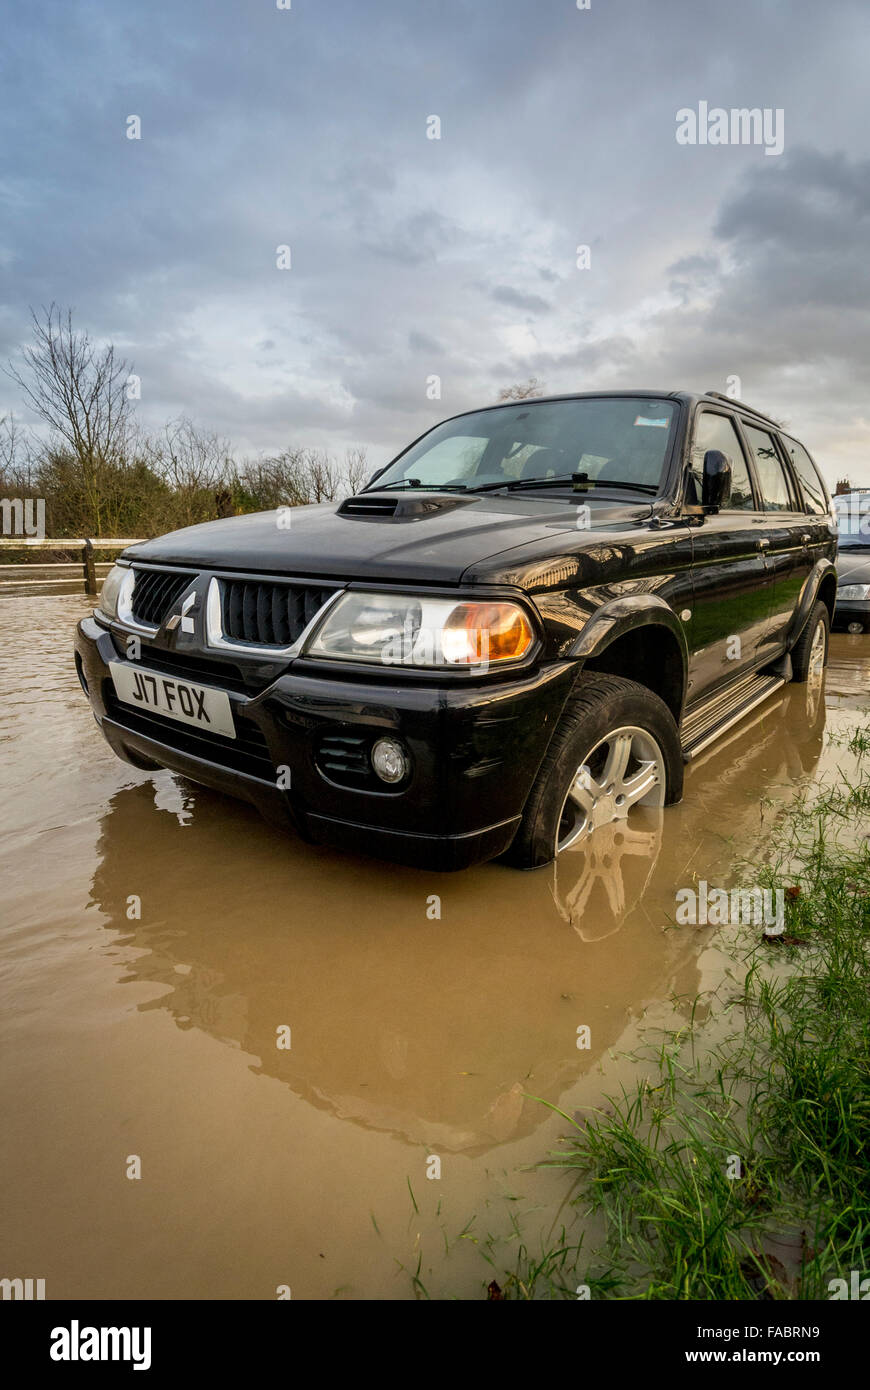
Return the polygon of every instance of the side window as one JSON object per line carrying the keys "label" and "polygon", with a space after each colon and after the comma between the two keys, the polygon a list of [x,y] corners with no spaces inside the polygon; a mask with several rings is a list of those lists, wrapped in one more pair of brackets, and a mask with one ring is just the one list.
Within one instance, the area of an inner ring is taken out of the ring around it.
{"label": "side window", "polygon": [[743,427],[755,462],[756,472],[760,483],[765,511],[790,511],[794,509],[785,473],[777,453],[773,437],[768,433],[744,422]]}
{"label": "side window", "polygon": [[[690,462],[689,503],[700,503],[702,498],[703,470],[704,455],[709,450],[719,450],[729,458],[732,470],[732,484],[730,497],[722,510],[746,510],[751,511],[756,509],[748,471],[742,448],[733,424],[727,416],[705,411],[697,418]],[[693,485],[696,497],[691,496]]]}
{"label": "side window", "polygon": [[781,441],[790,458],[801,487],[808,512],[815,515],[827,515],[829,507],[825,488],[810,457],[804,448],[796,441],[781,434]]}

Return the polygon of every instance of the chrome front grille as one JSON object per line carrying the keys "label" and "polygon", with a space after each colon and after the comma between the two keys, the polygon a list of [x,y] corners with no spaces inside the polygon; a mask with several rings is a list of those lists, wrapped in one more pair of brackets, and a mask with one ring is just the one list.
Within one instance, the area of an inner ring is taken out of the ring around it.
{"label": "chrome front grille", "polygon": [[259,647],[287,648],[297,640],[320,609],[336,591],[337,586],[327,587],[280,581],[221,578],[218,582],[220,587],[222,636],[226,642],[253,645]]}
{"label": "chrome front grille", "polygon": [[131,604],[132,617],[140,624],[156,628],[160,626],[173,606],[196,577],[194,572],[173,571],[145,569],[134,565],[135,582]]}

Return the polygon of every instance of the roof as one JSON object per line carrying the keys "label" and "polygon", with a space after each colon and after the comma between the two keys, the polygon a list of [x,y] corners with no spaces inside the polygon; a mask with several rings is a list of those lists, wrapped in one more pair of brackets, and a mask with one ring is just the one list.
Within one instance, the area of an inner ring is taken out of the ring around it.
{"label": "roof", "polygon": [[713,390],[701,393],[678,390],[659,391],[648,388],[633,389],[604,389],[582,392],[565,392],[541,396],[534,396],[518,400],[505,400],[459,412],[459,416],[483,411],[516,406],[526,407],[531,405],[570,400],[605,398],[645,398],[661,400],[668,399],[678,400],[686,404],[701,402],[718,405],[724,404],[749,416],[755,417],[778,430],[785,429],[779,422],[744,401]]}

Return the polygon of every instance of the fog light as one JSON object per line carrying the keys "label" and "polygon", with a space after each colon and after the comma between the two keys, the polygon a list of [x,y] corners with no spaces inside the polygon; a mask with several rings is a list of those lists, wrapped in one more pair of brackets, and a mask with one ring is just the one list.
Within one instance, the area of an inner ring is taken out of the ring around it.
{"label": "fog light", "polygon": [[392,784],[402,781],[407,775],[409,768],[409,759],[401,743],[394,738],[381,738],[374,745],[371,751],[371,761],[375,772],[382,781]]}

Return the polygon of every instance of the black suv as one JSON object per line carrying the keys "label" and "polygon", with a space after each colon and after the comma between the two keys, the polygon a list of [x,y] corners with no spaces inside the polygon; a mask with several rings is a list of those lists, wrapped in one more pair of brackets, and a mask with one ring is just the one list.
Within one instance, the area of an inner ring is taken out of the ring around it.
{"label": "black suv", "polygon": [[836,528],[826,487],[805,448],[759,412],[723,396],[638,391],[553,397],[477,410],[436,425],[346,501],[215,521],[130,547],[107,577],[95,615],[80,622],[75,647],[79,676],[104,734],[116,752],[139,768],[167,768],[254,802],[271,820],[292,824],[307,838],[445,870],[505,855],[522,868],[543,864],[605,825],[681,799],[684,764],[787,681],[822,676],[836,591]]}

